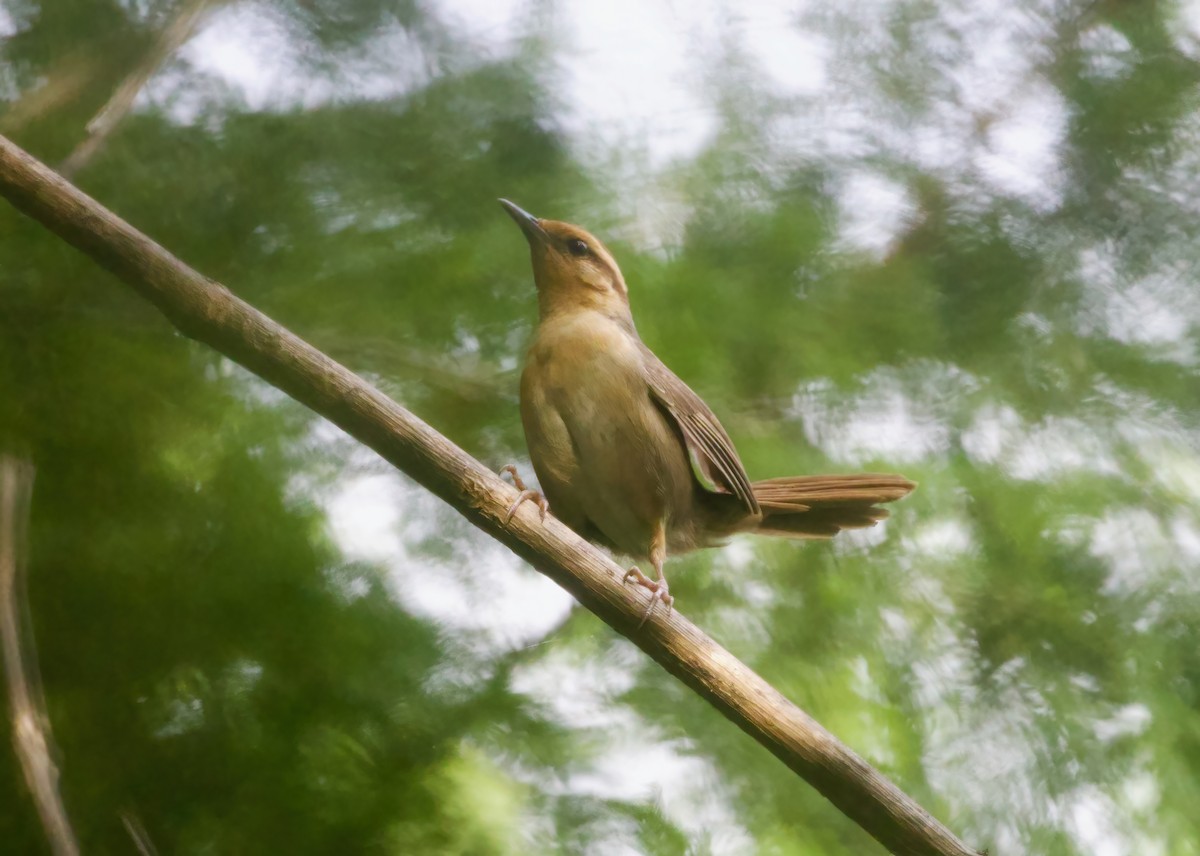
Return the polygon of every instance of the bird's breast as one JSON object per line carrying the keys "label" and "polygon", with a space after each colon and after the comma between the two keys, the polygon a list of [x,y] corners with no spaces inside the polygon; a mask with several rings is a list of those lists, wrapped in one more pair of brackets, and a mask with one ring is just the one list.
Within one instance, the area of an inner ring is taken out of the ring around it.
{"label": "bird's breast", "polygon": [[644,390],[642,358],[636,339],[616,321],[594,312],[583,312],[561,319],[550,319],[542,323],[528,355],[526,371],[532,373],[534,381],[547,390],[570,396],[576,389],[586,391],[592,400],[603,399],[616,395],[630,397],[634,384],[640,384]]}
{"label": "bird's breast", "polygon": [[610,542],[631,555],[645,555],[653,529],[660,521],[683,520],[690,514],[692,491],[690,469],[680,440],[650,396],[645,378],[642,352],[636,337],[616,322],[594,313],[583,313],[578,317],[543,323],[530,350],[522,378],[522,412],[531,458],[553,507],[556,499],[603,533]]}

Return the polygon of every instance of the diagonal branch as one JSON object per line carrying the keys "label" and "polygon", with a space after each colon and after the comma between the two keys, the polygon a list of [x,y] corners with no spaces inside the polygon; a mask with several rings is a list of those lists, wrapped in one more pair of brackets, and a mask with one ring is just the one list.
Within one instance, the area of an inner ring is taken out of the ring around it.
{"label": "diagonal branch", "polygon": [[214,0],[187,0],[168,23],[158,34],[145,56],[117,87],[108,101],[86,125],[87,135],[58,167],[62,175],[70,177],[86,166],[103,146],[117,126],[132,109],[139,93],[164,63],[191,38],[203,20]]}
{"label": "diagonal branch", "polygon": [[9,134],[21,131],[26,125],[61,109],[72,102],[94,81],[103,62],[101,57],[94,53],[80,49],[73,52],[57,55],[53,65],[42,74],[38,83],[7,104],[0,118],[0,133]]}
{"label": "diagonal branch", "polygon": [[9,141],[0,136],[0,195],[118,276],[159,308],[183,334],[214,347],[347,431],[574,595],[582,604],[635,644],[774,754],[894,854],[967,856],[973,852],[919,805],[765,681],[676,612],[657,616],[639,631],[644,604],[641,594],[621,584],[623,569],[554,518],[540,522],[536,509],[526,503],[508,526],[502,520],[516,493],[505,482],[425,423],[360,378],[206,277],[202,276]]}

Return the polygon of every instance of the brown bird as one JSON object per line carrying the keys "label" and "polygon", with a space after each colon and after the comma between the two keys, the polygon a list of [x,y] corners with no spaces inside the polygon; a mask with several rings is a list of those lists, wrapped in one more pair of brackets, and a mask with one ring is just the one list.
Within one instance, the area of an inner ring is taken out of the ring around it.
{"label": "brown bird", "polygon": [[521,377],[520,410],[531,461],[545,495],[525,487],[513,466],[505,468],[522,494],[508,511],[509,519],[523,501],[536,500],[544,517],[548,503],[564,523],[588,539],[652,565],[657,579],[651,580],[635,565],[626,573],[652,593],[643,623],[660,600],[670,609],[673,601],[662,569],[666,556],[720,543],[729,536],[745,532],[801,538],[829,538],[842,529],[869,527],[888,515],[875,504],[898,500],[916,486],[903,476],[883,474],[796,476],[751,482],[726,431],[702,399],[668,369],[640,339],[633,323],[626,284],[613,256],[596,238],[576,225],[534,217],[510,201],[499,200],[529,241],[540,317]]}

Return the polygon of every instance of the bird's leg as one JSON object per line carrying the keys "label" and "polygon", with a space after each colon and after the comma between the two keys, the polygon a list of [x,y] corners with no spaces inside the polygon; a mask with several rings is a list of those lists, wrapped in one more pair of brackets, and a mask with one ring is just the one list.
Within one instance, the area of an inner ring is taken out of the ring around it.
{"label": "bird's leg", "polygon": [[528,500],[534,500],[539,509],[540,517],[543,522],[549,509],[549,503],[541,492],[526,487],[519,475],[515,465],[509,464],[501,469],[500,474],[508,473],[512,478],[513,484],[520,493],[507,511],[503,522],[507,525],[521,504]]}
{"label": "bird's leg", "polygon": [[659,521],[650,545],[650,560],[655,570],[657,580],[651,580],[635,565],[626,572],[623,583],[631,578],[650,591],[650,602],[638,627],[642,627],[648,619],[659,601],[665,603],[669,615],[673,604],[673,598],[670,594],[663,570],[666,556],[666,543],[665,521]]}

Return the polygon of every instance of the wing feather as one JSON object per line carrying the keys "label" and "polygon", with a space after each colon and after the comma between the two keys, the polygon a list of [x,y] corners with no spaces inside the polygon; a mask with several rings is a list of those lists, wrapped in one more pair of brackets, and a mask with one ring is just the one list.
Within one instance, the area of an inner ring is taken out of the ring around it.
{"label": "wing feather", "polygon": [[[643,354],[647,384],[654,400],[675,421],[687,444],[689,456],[702,468],[704,476],[721,492],[734,494],[750,514],[758,514],[760,510],[752,487],[732,441],[713,413],[703,400],[661,362],[643,343],[639,343]],[[697,480],[705,489],[712,490],[712,486],[698,475]]]}

